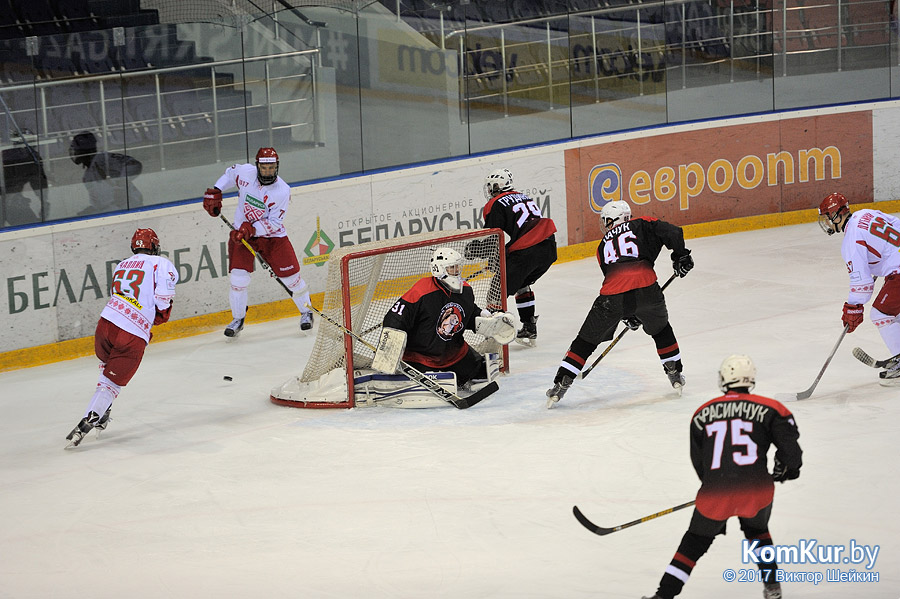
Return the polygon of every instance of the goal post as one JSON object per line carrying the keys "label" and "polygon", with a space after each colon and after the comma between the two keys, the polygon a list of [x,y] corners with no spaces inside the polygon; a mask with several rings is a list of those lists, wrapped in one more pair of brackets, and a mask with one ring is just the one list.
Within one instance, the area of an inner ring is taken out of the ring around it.
{"label": "goal post", "polygon": [[[376,346],[380,337],[382,319],[394,303],[420,279],[430,275],[430,257],[437,247],[450,247],[464,256],[462,275],[474,292],[476,305],[482,308],[505,311],[507,305],[505,265],[504,234],[500,229],[438,231],[344,247],[334,250],[329,255],[322,312],[352,331],[369,344],[361,343],[320,318],[315,343],[303,373],[290,379],[270,392],[270,401],[280,405],[310,408],[351,408],[360,405],[372,405],[371,401],[357,401],[356,396],[372,378],[370,369],[374,353],[369,346]],[[496,353],[500,355],[500,370],[508,372],[508,348],[466,329],[464,336],[469,345],[481,354]]]}

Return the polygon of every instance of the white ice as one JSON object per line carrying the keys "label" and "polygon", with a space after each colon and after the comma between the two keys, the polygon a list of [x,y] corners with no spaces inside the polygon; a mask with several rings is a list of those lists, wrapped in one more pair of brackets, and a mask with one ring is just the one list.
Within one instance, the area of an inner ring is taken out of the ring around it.
{"label": "white ice", "polygon": [[[247,326],[238,340],[228,343],[221,332],[151,345],[139,372],[116,401],[109,430],[66,452],[64,437],[81,418],[97,379],[95,357],[0,374],[3,425],[0,439],[0,598],[22,599],[73,596],[100,598],[218,597],[319,598],[636,598],[653,593],[689,522],[687,509],[602,537],[587,532],[572,516],[573,504],[601,526],[619,525],[692,499],[699,484],[688,457],[688,423],[694,409],[717,394],[717,365],[730,353],[748,353],[759,367],[757,393],[770,396],[809,388],[839,336],[847,282],[837,238],[828,238],[813,224],[689,240],[697,268],[666,291],[671,320],[681,348],[687,382],[682,398],[672,391],[646,334],[630,333],[552,410],[546,410],[544,393],[599,288],[601,276],[593,258],[555,265],[534,287],[540,316],[538,348],[511,347],[512,372],[501,380],[501,391],[471,409],[391,410],[300,410],[270,404],[268,390],[302,370],[314,339],[298,335],[298,318]],[[810,400],[789,403],[799,425],[805,461],[800,480],[777,486],[771,530],[777,545],[808,539],[846,547],[851,541],[878,546],[879,583],[785,583],[785,597],[897,597],[900,586],[900,525],[898,521],[900,388],[879,387],[876,373],[850,356],[854,345],[881,359],[888,353],[869,320],[846,338]],[[682,597],[762,597],[761,584],[723,581],[723,570],[753,567],[740,561],[740,530],[734,521],[697,565]],[[784,564],[789,572],[824,572],[827,567],[866,569],[862,565]],[[656,265],[662,281],[672,272],[666,249]],[[254,286],[274,284],[257,273]]]}

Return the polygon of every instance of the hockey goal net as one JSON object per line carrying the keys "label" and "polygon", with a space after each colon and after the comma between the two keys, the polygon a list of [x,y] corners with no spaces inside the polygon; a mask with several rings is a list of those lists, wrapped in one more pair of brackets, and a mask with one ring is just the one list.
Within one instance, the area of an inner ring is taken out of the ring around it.
{"label": "hockey goal net", "polygon": [[[474,290],[476,305],[482,308],[506,309],[504,234],[499,228],[432,232],[344,247],[330,252],[322,312],[339,322],[373,346],[378,345],[383,317],[396,301],[421,278],[430,275],[430,257],[437,247],[451,247],[464,256],[462,275]],[[355,376],[371,365],[375,351],[319,317],[317,324],[317,335],[312,352],[302,375],[293,377],[271,391],[270,399],[275,404],[311,408],[355,408]],[[481,354],[489,352],[500,353],[501,371],[508,371],[508,350],[493,340],[467,330],[464,334],[468,344]]]}

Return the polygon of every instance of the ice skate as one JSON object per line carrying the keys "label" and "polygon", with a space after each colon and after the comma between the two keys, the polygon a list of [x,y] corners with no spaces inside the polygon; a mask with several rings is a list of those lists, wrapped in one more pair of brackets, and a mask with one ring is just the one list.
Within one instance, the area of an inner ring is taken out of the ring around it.
{"label": "ice skate", "polygon": [[[65,438],[71,442],[65,448],[70,448],[77,447],[88,433],[95,428],[96,425],[99,424],[100,418],[95,412],[90,412],[87,417],[82,418],[78,425]],[[104,422],[104,429],[106,425]]]}
{"label": "ice skate", "polygon": [[900,386],[900,363],[899,363],[893,367],[879,373],[879,384],[886,387],[891,386]]}
{"label": "ice skate", "polygon": [[98,433],[106,429],[110,420],[111,406],[110,406],[99,420],[94,426],[95,429],[97,429]]}
{"label": "ice skate", "polygon": [[766,599],[782,599],[782,593],[780,583],[769,583],[765,584],[763,597]]}
{"label": "ice skate", "polygon": [[225,328],[224,333],[225,336],[233,338],[238,336],[243,329],[245,317],[239,319],[235,319]]}
{"label": "ice skate", "polygon": [[553,387],[546,392],[547,400],[547,408],[550,409],[564,396],[574,381],[573,377],[567,376],[564,375],[560,381],[554,383]]}
{"label": "ice skate", "polygon": [[520,344],[527,347],[535,347],[536,344],[537,334],[536,322],[538,317],[537,316],[530,318],[530,321],[522,321],[522,328],[517,333],[515,341]]}
{"label": "ice skate", "polygon": [[683,390],[683,387],[685,383],[685,379],[681,372],[681,360],[676,360],[674,361],[668,361],[663,363],[664,370],[673,388],[681,395]]}
{"label": "ice skate", "polygon": [[651,595],[653,596],[643,596],[642,599],[661,599],[659,595],[655,594]]}
{"label": "ice skate", "polygon": [[300,331],[307,331],[312,329],[313,323],[313,312],[309,311],[301,314],[300,327]]}

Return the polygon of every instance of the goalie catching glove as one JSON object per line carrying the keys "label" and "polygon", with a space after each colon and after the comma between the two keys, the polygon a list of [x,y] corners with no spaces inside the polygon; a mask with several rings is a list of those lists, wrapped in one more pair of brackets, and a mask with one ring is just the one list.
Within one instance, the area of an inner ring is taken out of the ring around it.
{"label": "goalie catching glove", "polygon": [[511,313],[505,312],[498,312],[488,317],[483,317],[479,316],[475,318],[475,332],[486,337],[491,337],[501,344],[506,345],[513,341],[516,337],[515,318]]}

